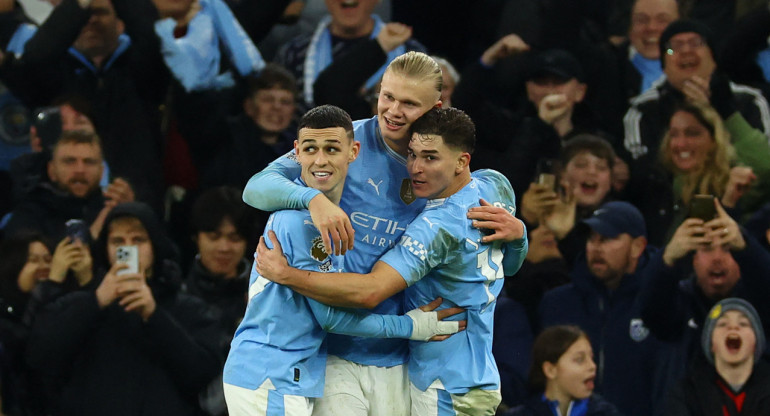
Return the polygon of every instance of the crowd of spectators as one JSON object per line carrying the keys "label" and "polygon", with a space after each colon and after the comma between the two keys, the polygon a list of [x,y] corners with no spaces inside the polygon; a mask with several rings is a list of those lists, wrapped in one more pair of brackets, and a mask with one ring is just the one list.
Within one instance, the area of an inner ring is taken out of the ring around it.
{"label": "crowd of spectators", "polygon": [[[505,0],[422,2],[355,0],[0,0],[0,261],[0,415],[226,414],[221,371],[234,333],[245,310],[254,249],[269,214],[246,206],[241,196],[250,177],[293,148],[299,116],[317,105],[334,104],[358,119],[375,116],[380,79],[390,61],[409,50],[432,54],[443,70],[442,106],[460,108],[475,121],[477,145],[470,167],[496,169],[507,177],[516,193],[517,215],[528,227],[529,252],[518,274],[508,277],[497,304],[493,349],[502,381],[500,414],[623,415],[701,414],[744,414],[734,398],[744,393],[748,408],[770,412],[763,381],[767,376],[764,335],[770,327],[770,4],[765,0]],[[124,243],[138,246],[139,270],[123,273],[113,250]],[[705,196],[710,206],[705,217],[691,208]],[[704,391],[721,392],[720,400],[700,400]]]}

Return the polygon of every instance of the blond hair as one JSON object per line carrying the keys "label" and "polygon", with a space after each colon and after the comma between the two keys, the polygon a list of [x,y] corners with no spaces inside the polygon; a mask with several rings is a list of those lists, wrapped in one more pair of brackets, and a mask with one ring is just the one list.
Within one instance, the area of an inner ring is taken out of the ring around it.
{"label": "blond hair", "polygon": [[387,67],[386,72],[390,72],[421,81],[428,81],[432,83],[439,95],[443,87],[442,71],[440,66],[433,58],[421,52],[410,51],[395,58]]}
{"label": "blond hair", "polygon": [[735,152],[730,140],[730,136],[720,116],[712,107],[694,104],[684,104],[675,110],[672,115],[679,111],[683,111],[695,117],[710,133],[715,145],[708,154],[704,163],[691,172],[682,172],[677,169],[671,158],[670,145],[671,140],[670,129],[665,135],[661,143],[659,153],[661,161],[668,170],[677,173],[684,173],[684,178],[680,195],[683,203],[688,204],[694,194],[711,194],[721,197],[725,192],[732,163],[735,158]]}

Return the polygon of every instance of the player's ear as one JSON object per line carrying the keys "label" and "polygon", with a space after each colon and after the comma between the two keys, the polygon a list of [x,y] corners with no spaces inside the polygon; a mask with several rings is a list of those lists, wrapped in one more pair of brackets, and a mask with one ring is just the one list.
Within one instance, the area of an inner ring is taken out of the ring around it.
{"label": "player's ear", "polygon": [[459,156],[457,160],[456,171],[457,174],[461,173],[464,170],[469,166],[471,157],[470,153],[466,152],[462,152]]}
{"label": "player's ear", "polygon": [[353,142],[350,148],[349,158],[349,162],[353,162],[358,156],[360,151],[360,142],[358,141],[353,141]]}

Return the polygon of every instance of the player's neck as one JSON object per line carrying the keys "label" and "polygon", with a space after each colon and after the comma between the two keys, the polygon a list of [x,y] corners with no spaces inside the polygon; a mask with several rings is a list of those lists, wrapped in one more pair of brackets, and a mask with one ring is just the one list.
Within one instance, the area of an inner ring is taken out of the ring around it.
{"label": "player's neck", "polygon": [[397,153],[402,156],[406,157],[408,153],[409,140],[393,140],[383,136],[383,139],[385,143],[389,148]]}
{"label": "player's neck", "polygon": [[469,184],[471,180],[471,176],[469,168],[465,168],[461,173],[456,176],[452,182],[444,191],[439,194],[436,198],[446,198],[451,196],[458,192],[468,184]]}
{"label": "player's neck", "polygon": [[338,206],[340,205],[342,191],[344,188],[344,182],[338,185],[333,189],[326,192],[323,192],[326,197],[333,203]]}

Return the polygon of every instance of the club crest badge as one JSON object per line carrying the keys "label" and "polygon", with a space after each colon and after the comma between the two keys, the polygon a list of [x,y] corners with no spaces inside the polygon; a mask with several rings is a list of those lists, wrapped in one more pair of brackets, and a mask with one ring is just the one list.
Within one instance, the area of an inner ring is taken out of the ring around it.
{"label": "club crest badge", "polygon": [[637,342],[641,342],[645,340],[648,336],[650,332],[648,328],[645,327],[642,319],[635,318],[630,320],[630,326],[629,330],[631,339]]}
{"label": "club crest badge", "polygon": [[411,179],[405,178],[402,182],[400,189],[400,197],[403,202],[407,205],[411,204],[416,200],[416,196],[414,193],[412,186]]}

